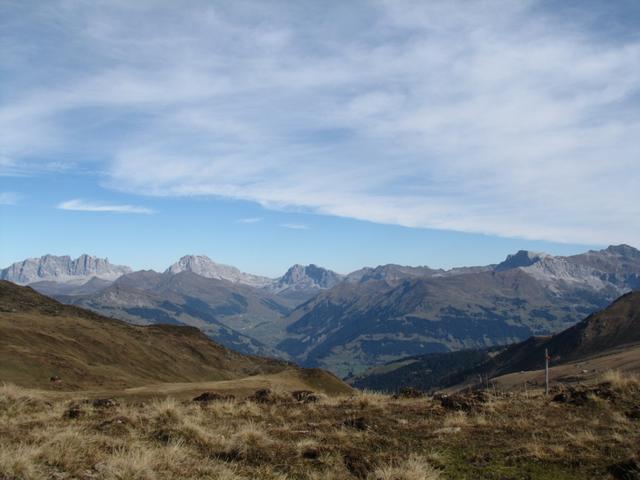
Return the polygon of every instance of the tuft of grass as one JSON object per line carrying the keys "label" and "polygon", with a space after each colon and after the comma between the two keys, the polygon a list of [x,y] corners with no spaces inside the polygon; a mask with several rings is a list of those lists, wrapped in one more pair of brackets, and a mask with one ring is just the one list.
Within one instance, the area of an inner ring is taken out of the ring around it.
{"label": "tuft of grass", "polygon": [[440,472],[432,466],[423,458],[416,455],[412,455],[408,459],[378,468],[368,477],[368,480],[439,480],[441,476]]}
{"label": "tuft of grass", "polygon": [[566,437],[571,445],[580,448],[588,448],[593,446],[598,443],[598,437],[592,430],[582,429],[584,430],[570,431],[566,433]]}
{"label": "tuft of grass", "polygon": [[358,391],[355,397],[355,403],[360,409],[364,409],[370,407],[383,407],[389,402],[391,397],[389,395],[378,392],[368,390]]}
{"label": "tuft of grass", "polygon": [[238,456],[245,459],[254,459],[269,458],[269,451],[274,442],[263,428],[251,420],[239,426],[236,432],[232,434],[229,442],[227,448],[228,453]]}
{"label": "tuft of grass", "polygon": [[46,438],[39,453],[39,459],[48,465],[55,466],[64,471],[79,475],[90,465],[98,464],[103,455],[103,452],[121,446],[122,442],[115,438],[102,436],[88,431],[80,427],[68,425],[64,430],[51,431],[45,430],[42,435]]}
{"label": "tuft of grass", "polygon": [[137,449],[121,449],[117,450],[108,458],[103,467],[101,473],[106,480],[154,480],[157,478],[154,471],[155,461],[155,452],[152,450],[135,448]]}
{"label": "tuft of grass", "polygon": [[443,422],[444,427],[449,428],[456,427],[460,427],[460,428],[468,426],[470,422],[469,416],[463,411],[458,411],[446,415]]}
{"label": "tuft of grass", "polygon": [[613,388],[620,391],[627,392],[640,389],[640,377],[635,374],[627,372],[622,372],[619,370],[608,370],[602,374],[600,381],[603,383],[608,384]]}

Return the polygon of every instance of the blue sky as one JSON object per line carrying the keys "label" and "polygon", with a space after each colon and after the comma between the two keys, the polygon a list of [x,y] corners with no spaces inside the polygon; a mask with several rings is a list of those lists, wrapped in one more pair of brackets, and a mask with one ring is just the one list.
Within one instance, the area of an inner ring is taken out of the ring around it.
{"label": "blue sky", "polygon": [[94,1],[72,0],[41,2],[4,0],[0,7],[0,265],[47,253],[76,255],[87,252],[138,268],[162,269],[185,253],[200,253],[255,273],[279,275],[292,263],[318,263],[342,272],[388,262],[439,267],[491,263],[520,248],[567,254],[615,243],[640,244],[640,2],[493,1],[233,2]]}

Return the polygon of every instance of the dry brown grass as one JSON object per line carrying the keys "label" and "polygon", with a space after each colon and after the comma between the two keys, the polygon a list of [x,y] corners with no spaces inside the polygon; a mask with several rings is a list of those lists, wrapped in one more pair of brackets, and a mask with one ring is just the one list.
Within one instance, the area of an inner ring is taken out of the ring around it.
{"label": "dry brown grass", "polygon": [[[208,478],[227,480],[271,479],[278,480],[353,479],[376,480],[420,480],[469,478],[488,479],[511,478],[606,478],[607,467],[631,457],[640,441],[640,424],[628,414],[640,400],[640,392],[628,378],[609,374],[606,381],[619,392],[615,401],[599,398],[580,406],[556,403],[537,395],[497,396],[467,412],[446,410],[433,398],[396,399],[370,391],[306,404],[294,402],[286,392],[279,392],[274,403],[259,403],[242,400],[226,400],[202,405],[169,397],[150,401],[120,400],[117,406],[99,409],[83,398],[50,400],[41,393],[7,385],[0,387],[0,480],[22,480],[69,479],[146,480]],[[69,418],[69,411],[77,412],[76,418]]]}
{"label": "dry brown grass", "polygon": [[627,392],[640,389],[640,376],[627,372],[622,372],[619,370],[608,370],[601,375],[600,382],[609,384],[614,388],[618,390]]}
{"label": "dry brown grass", "polygon": [[396,463],[378,468],[369,477],[370,480],[437,480],[441,479],[441,475],[439,471],[432,466],[422,458],[416,455],[412,455],[408,459]]}

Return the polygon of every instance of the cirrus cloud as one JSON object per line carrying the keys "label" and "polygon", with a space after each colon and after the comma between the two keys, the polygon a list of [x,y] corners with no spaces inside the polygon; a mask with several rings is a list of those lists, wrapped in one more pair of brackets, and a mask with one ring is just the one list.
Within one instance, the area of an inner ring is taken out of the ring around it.
{"label": "cirrus cloud", "polygon": [[141,206],[122,204],[112,204],[96,202],[86,201],[82,199],[73,199],[61,202],[55,207],[62,210],[90,212],[126,213],[141,214],[150,214],[155,212],[151,209]]}
{"label": "cirrus cloud", "polygon": [[0,205],[17,205],[23,196],[15,192],[0,192]]}
{"label": "cirrus cloud", "polygon": [[[640,215],[640,172],[638,168],[640,128],[640,41],[632,31],[621,30],[617,22],[606,23],[603,7],[569,11],[540,2],[386,1],[294,6],[286,2],[235,2],[223,6],[193,0],[180,10],[169,2],[114,2],[101,9],[84,0],[63,0],[25,12],[33,26],[56,38],[56,43],[39,36],[26,56],[24,22],[10,23],[8,42],[3,40],[8,100],[0,109],[0,129],[7,134],[1,156],[31,165],[55,152],[87,160],[103,173],[104,186],[131,193],[167,196],[218,196],[255,201],[268,208],[294,209],[384,223],[578,243],[640,243],[640,226],[632,220]],[[640,14],[618,10],[619,18]],[[61,28],[49,29],[52,19]]]}
{"label": "cirrus cloud", "polygon": [[311,227],[305,224],[295,223],[285,223],[280,225],[281,227],[289,229],[298,230],[307,230]]}

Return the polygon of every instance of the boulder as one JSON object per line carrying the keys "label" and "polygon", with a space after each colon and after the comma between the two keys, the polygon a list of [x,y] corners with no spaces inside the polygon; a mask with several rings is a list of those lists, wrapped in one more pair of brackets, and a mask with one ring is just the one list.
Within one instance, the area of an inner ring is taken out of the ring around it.
{"label": "boulder", "polygon": [[258,403],[275,403],[276,399],[273,393],[270,389],[260,389],[256,391],[248,398],[249,400]]}
{"label": "boulder", "polygon": [[319,400],[318,396],[313,392],[308,390],[300,390],[292,392],[291,396],[298,402],[307,403],[314,403]]}
{"label": "boulder", "polygon": [[198,396],[193,398],[192,401],[197,402],[203,403],[207,403],[217,401],[222,401],[233,400],[236,398],[232,395],[224,395],[214,392],[204,392]]}
{"label": "boulder", "polygon": [[95,399],[92,403],[93,407],[101,409],[106,408],[113,408],[117,406],[118,406],[118,402],[116,400],[109,398],[98,398],[100,399]]}

